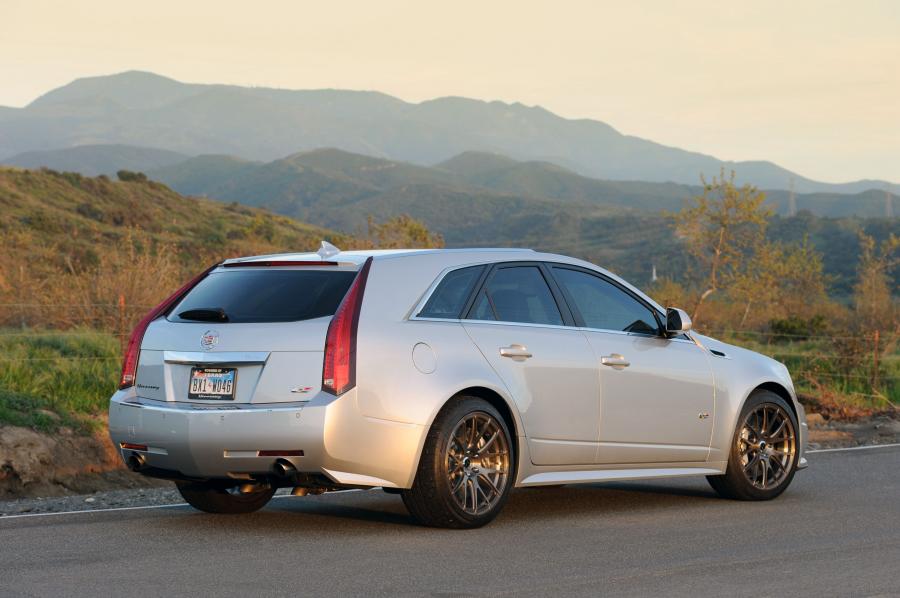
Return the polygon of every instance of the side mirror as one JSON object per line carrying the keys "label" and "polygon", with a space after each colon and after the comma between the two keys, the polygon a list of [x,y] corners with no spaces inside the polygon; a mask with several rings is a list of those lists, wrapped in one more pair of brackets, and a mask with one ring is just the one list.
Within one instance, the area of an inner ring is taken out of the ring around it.
{"label": "side mirror", "polygon": [[674,336],[691,330],[692,324],[690,317],[683,309],[669,307],[666,311],[666,334],[669,336]]}

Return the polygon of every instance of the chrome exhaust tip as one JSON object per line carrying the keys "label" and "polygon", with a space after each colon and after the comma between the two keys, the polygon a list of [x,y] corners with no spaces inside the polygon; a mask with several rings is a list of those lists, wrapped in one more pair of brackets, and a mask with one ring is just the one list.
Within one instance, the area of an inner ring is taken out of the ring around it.
{"label": "chrome exhaust tip", "polygon": [[288,461],[280,459],[274,463],[273,468],[274,473],[278,476],[283,477],[287,477],[297,472],[294,465]]}
{"label": "chrome exhaust tip", "polygon": [[126,459],[126,465],[129,470],[133,472],[138,472],[143,469],[146,465],[146,458],[144,455],[137,453],[133,453]]}

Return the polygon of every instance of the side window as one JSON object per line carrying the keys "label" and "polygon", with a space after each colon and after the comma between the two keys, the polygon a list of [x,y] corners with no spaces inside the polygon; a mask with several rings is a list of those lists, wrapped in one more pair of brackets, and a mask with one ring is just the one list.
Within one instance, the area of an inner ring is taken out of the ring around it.
{"label": "side window", "polygon": [[581,271],[558,267],[553,267],[554,275],[583,319],[586,327],[599,329],[651,334],[657,334],[659,330],[656,319],[650,309],[630,295],[605,279]]}
{"label": "side window", "polygon": [[472,319],[556,325],[562,325],[563,321],[559,310],[548,286],[539,268],[535,266],[518,266],[501,268],[495,272],[477,298],[471,315]]}
{"label": "side window", "polygon": [[466,302],[485,267],[486,266],[476,266],[458,269],[447,273],[434,291],[423,309],[417,315],[421,317],[454,319],[459,318]]}

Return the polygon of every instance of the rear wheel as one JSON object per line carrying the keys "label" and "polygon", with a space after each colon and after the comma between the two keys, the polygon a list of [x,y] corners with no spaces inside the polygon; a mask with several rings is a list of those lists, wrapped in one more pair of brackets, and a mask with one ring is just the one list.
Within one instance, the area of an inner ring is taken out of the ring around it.
{"label": "rear wheel", "polygon": [[242,487],[232,487],[226,488],[212,483],[176,482],[176,486],[179,492],[188,504],[199,510],[210,513],[238,514],[249,513],[259,510],[267,504],[274,494],[275,489],[267,486],[242,492]]}
{"label": "rear wheel", "polygon": [[479,527],[491,521],[499,512],[505,503],[513,481],[514,457],[511,435],[503,418],[495,408],[484,400],[473,397],[461,397],[439,413],[427,437],[413,487],[402,491],[403,501],[414,518],[425,525],[458,529]]}
{"label": "rear wheel", "polygon": [[721,496],[741,500],[768,500],[777,497],[788,487],[795,473],[799,451],[798,423],[792,410],[784,399],[770,391],[757,391],[748,398],[737,424],[730,450],[727,468],[724,475],[708,476],[709,483]]}

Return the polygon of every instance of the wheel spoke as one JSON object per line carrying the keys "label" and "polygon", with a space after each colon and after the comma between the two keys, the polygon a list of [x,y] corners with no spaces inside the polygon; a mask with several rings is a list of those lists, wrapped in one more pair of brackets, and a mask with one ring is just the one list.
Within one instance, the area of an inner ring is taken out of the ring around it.
{"label": "wheel spoke", "polygon": [[751,468],[755,467],[760,460],[760,455],[757,453],[744,467],[744,471],[747,472],[751,470]]}
{"label": "wheel spoke", "polygon": [[775,436],[779,434],[785,427],[787,423],[787,420],[782,418],[780,423],[776,429],[768,435],[770,438]]}
{"label": "wheel spoke", "polygon": [[484,480],[488,485],[490,489],[497,495],[501,494],[500,490],[495,484],[487,475],[480,471],[477,478]]}
{"label": "wheel spoke", "polygon": [[490,438],[481,448],[477,450],[475,454],[479,456],[492,445],[500,434],[500,430],[496,430]]}

